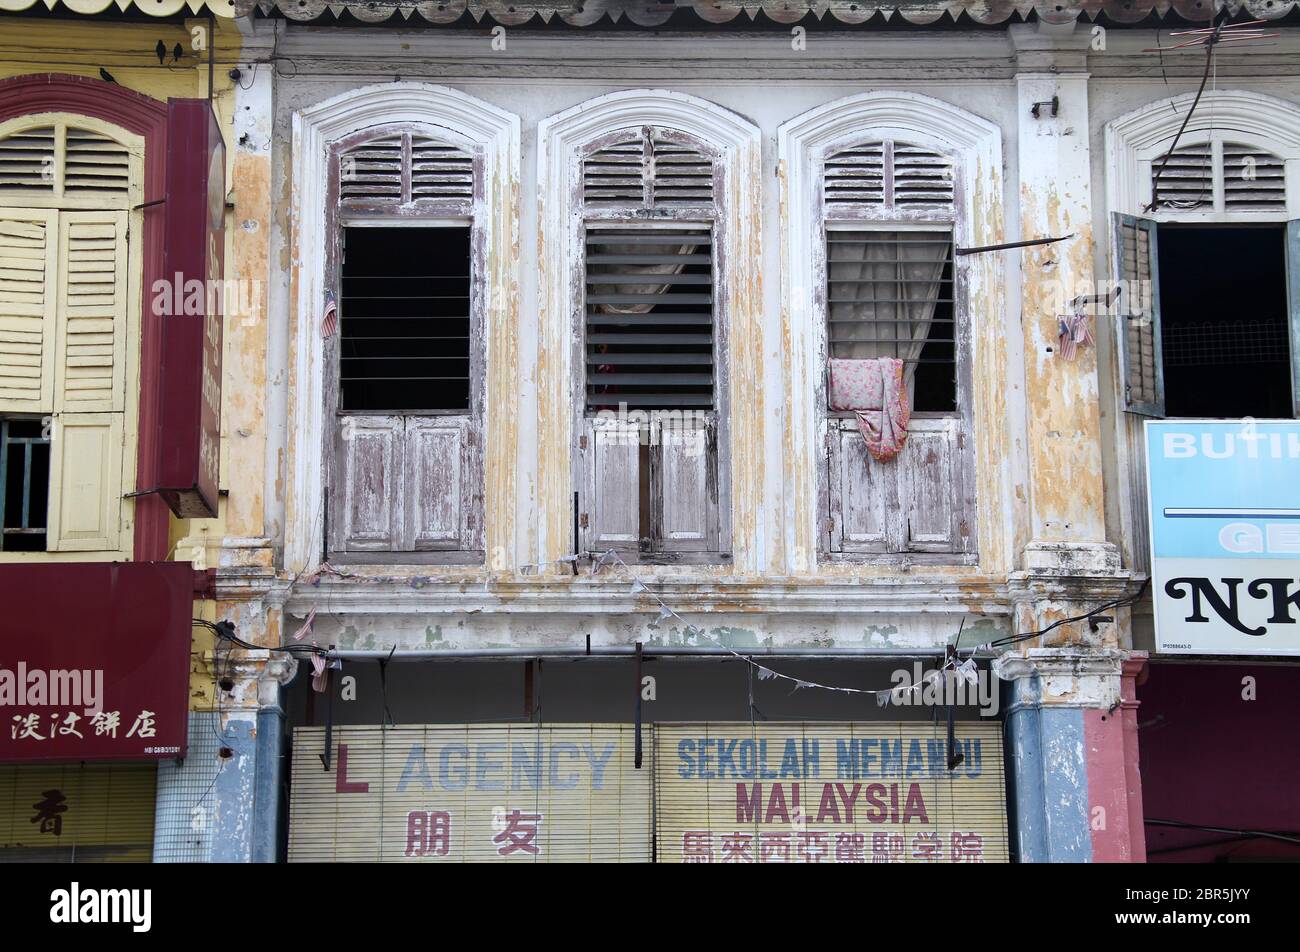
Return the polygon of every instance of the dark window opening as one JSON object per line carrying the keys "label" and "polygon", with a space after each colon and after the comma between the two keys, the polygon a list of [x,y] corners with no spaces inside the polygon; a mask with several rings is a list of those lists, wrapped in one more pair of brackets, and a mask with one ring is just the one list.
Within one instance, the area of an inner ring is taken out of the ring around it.
{"label": "dark window opening", "polygon": [[1292,418],[1290,331],[1286,284],[1285,231],[1282,227],[1202,227],[1159,224],[1157,230],[1161,335],[1166,415],[1174,417],[1227,417]]}
{"label": "dark window opening", "polygon": [[684,409],[704,411],[714,409],[714,347],[712,237],[709,229],[589,230],[586,237],[586,411],[615,410],[622,404],[633,410]]}
{"label": "dark window opening", "polygon": [[827,231],[827,336],[829,357],[843,359],[896,358],[902,360],[911,395],[912,411],[952,412],[957,409],[955,324],[952,241],[950,231],[903,232],[832,229]]}
{"label": "dark window opening", "polygon": [[470,411],[470,229],[467,225],[446,227],[344,227],[340,301],[340,409],[354,412]]}
{"label": "dark window opening", "polygon": [[4,551],[45,551],[47,539],[47,515],[50,469],[50,445],[40,419],[0,419],[0,483],[4,487],[3,531],[0,535],[0,548]]}

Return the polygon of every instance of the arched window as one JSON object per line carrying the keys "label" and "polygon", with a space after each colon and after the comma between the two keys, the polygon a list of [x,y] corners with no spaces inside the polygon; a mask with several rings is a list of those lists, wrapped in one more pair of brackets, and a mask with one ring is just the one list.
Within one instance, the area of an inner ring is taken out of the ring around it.
{"label": "arched window", "polygon": [[289,563],[303,566],[320,555],[322,534],[329,557],[340,563],[483,564],[488,544],[485,468],[490,450],[488,356],[494,334],[509,334],[514,324],[513,247],[517,239],[518,119],[457,90],[418,83],[395,83],[358,89],[304,110],[295,117],[295,234],[302,266],[297,295],[294,468],[299,506],[290,510]]}
{"label": "arched window", "polygon": [[[786,255],[792,273],[787,304],[801,375],[794,376],[792,405],[807,408],[810,427],[817,435],[817,552],[830,561],[890,559],[972,561],[975,537],[972,336],[969,263],[954,251],[973,242],[974,169],[997,155],[997,130],[945,104],[907,94],[870,94],[826,105],[781,127],[779,138],[788,181]],[[811,386],[811,404],[801,393]]]}
{"label": "arched window", "polygon": [[757,131],[742,120],[703,101],[652,91],[632,91],[585,104],[542,123],[539,182],[573,183],[571,192],[544,196],[545,206],[559,213],[543,220],[545,255],[562,254],[562,266],[549,271],[547,333],[560,337],[562,316],[573,314],[570,389],[578,551],[598,555],[613,549],[629,561],[672,563],[731,560],[730,355],[742,287],[756,255],[739,250],[750,235],[741,223],[750,191],[739,188],[737,173],[757,157]]}
{"label": "arched window", "polygon": [[124,532],[130,503],[122,495],[134,469],[133,441],[126,440],[128,411],[136,406],[131,386],[135,350],[138,346],[137,279],[139,256],[129,231],[133,205],[141,201],[143,141],[137,136],[90,117],[50,112],[0,123],[0,389],[0,485],[6,493],[0,551],[120,552],[131,548]]}
{"label": "arched window", "polygon": [[[1150,105],[1108,125],[1108,192],[1112,214],[1113,277],[1119,293],[1116,309],[1122,407],[1138,416],[1228,417],[1300,416],[1300,307],[1292,292],[1300,277],[1300,111],[1293,104],[1227,89],[1206,95],[1171,153],[1169,148],[1190,105],[1189,96]],[[1216,386],[1205,387],[1206,375],[1213,373]]]}

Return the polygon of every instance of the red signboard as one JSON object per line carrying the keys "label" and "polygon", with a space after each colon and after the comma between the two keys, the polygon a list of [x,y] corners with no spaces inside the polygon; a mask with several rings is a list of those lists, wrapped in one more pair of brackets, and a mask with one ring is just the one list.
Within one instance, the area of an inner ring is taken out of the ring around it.
{"label": "red signboard", "polygon": [[0,566],[0,758],[0,762],[136,760],[181,757],[186,750],[194,571],[188,562],[134,563],[51,563]]}
{"label": "red signboard", "polygon": [[207,100],[171,99],[168,105],[164,275],[148,298],[161,319],[162,346],[158,492],[176,515],[185,518],[205,518],[217,516],[221,387],[221,366],[224,284],[225,150],[219,126]]}

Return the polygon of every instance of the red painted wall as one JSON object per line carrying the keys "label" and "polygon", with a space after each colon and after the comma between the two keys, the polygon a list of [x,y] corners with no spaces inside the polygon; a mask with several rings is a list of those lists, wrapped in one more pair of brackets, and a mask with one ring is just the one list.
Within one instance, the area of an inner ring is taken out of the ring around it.
{"label": "red painted wall", "polygon": [[[1244,664],[1213,665],[1150,663],[1146,682],[1137,688],[1141,773],[1148,862],[1200,862],[1281,859],[1300,861],[1300,844],[1260,838],[1249,839],[1205,830],[1181,829],[1150,823],[1152,819],[1180,821],[1204,826],[1272,831],[1300,837],[1300,666]],[[1255,678],[1255,701],[1243,700],[1243,678]]]}

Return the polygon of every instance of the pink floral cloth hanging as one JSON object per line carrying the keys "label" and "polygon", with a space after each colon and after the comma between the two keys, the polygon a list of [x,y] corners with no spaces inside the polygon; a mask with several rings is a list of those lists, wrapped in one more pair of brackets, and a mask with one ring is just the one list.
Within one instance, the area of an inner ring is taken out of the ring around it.
{"label": "pink floral cloth hanging", "polygon": [[830,359],[830,407],[835,410],[850,410],[855,412],[860,432],[872,457],[879,461],[891,460],[901,452],[906,442],[910,412],[902,360],[888,357],[862,359]]}

